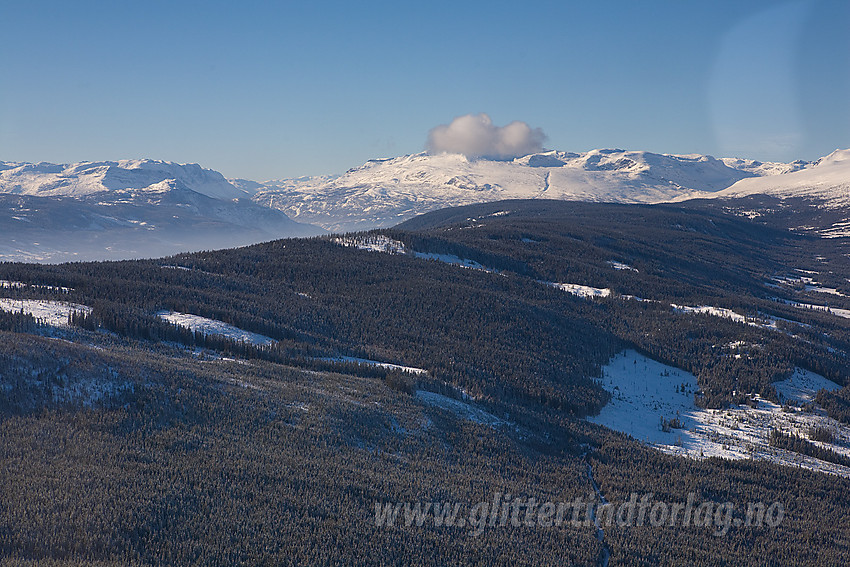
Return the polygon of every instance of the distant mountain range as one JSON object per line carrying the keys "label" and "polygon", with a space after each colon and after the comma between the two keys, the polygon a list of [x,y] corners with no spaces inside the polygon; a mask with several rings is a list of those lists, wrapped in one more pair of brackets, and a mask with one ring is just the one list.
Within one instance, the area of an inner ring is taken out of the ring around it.
{"label": "distant mountain range", "polygon": [[[552,151],[530,155],[508,161],[471,159],[459,154],[431,155],[424,153],[388,159],[372,160],[337,177],[302,178],[267,182],[261,188],[253,187],[255,201],[283,211],[293,219],[318,225],[334,232],[391,226],[419,214],[447,207],[509,199],[553,199],[597,202],[654,203],[714,196],[733,197],[735,193],[722,193],[727,189],[757,178],[773,180],[766,187],[788,187],[791,194],[801,173],[809,184],[825,178],[820,174],[829,173],[821,198],[832,194],[834,188],[850,177],[850,168],[839,160],[841,151],[816,162],[773,163],[731,158],[719,159],[702,155],[672,155],[614,149],[603,149],[580,153]],[[755,187],[760,185],[744,185],[742,191]]]}
{"label": "distant mountain range", "polygon": [[0,231],[4,236],[0,243],[0,258],[7,260],[47,262],[137,258],[167,255],[183,251],[232,247],[285,237],[314,235],[325,232],[319,228],[294,222],[282,212],[258,205],[249,199],[250,194],[235,187],[219,173],[193,164],[184,165],[152,160],[129,160],[116,162],[86,162],[69,165],[14,163],[0,162]]}
{"label": "distant mountain range", "polygon": [[0,242],[0,258],[8,260],[51,261],[147,257],[184,251],[237,246],[277,238],[393,226],[422,213],[450,207],[510,199],[545,199],[646,204],[687,201],[781,223],[784,227],[832,236],[850,236],[850,150],[840,150],[813,162],[779,163],[698,155],[673,155],[615,149],[601,149],[580,153],[548,151],[506,161],[471,159],[459,154],[417,154],[370,161],[339,176],[308,177],[261,182],[225,178],[221,173],[196,165],[150,160],[87,162],[67,165],[0,162],[0,229],[7,237]]}

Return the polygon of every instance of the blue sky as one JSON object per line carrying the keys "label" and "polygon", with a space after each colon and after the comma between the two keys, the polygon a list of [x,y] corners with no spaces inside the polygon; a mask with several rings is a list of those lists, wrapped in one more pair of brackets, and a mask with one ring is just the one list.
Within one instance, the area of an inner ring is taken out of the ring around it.
{"label": "blue sky", "polygon": [[548,148],[576,151],[602,147],[749,157],[765,160],[814,159],[850,142],[850,1],[803,0],[788,2],[733,1],[558,2],[251,2],[53,2],[0,0],[0,160],[65,162],[147,157],[200,164],[233,177],[264,179],[342,172],[370,158],[422,151],[429,130],[462,114],[487,112],[498,126],[517,119],[546,131]]}

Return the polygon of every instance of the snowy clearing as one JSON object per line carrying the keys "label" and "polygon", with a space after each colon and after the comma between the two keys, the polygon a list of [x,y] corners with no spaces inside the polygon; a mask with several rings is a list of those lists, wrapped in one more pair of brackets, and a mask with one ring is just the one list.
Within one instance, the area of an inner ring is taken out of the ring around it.
{"label": "snowy clearing", "polygon": [[748,323],[748,318],[729,309],[709,306],[697,306],[695,307],[671,304],[671,307],[677,312],[691,314],[706,314],[718,317],[730,319],[737,322],[744,323]]}
{"label": "snowy clearing", "polygon": [[56,286],[36,284],[28,284],[23,282],[4,280],[0,280],[0,288],[5,289],[21,289],[29,287],[37,290],[50,291],[56,291],[66,293],[73,291],[72,288]]}
{"label": "snowy clearing", "polygon": [[405,244],[380,234],[376,235],[360,236],[342,236],[331,239],[331,242],[348,247],[354,247],[361,250],[394,254],[406,254]]}
{"label": "snowy clearing", "polygon": [[157,316],[175,325],[208,335],[220,335],[238,341],[249,343],[260,346],[268,346],[274,344],[275,340],[269,337],[240,329],[224,322],[206,318],[201,316],[170,311],[157,312]]}
{"label": "snowy clearing", "polygon": [[800,309],[806,309],[826,312],[842,318],[850,318],[850,309],[836,308],[823,305],[819,305],[792,301],[776,298],[776,300]]}
{"label": "snowy clearing", "polygon": [[475,261],[461,258],[457,256],[445,254],[413,252],[413,255],[418,258],[429,260],[433,260],[466,268],[480,270],[490,272],[496,272],[496,270],[490,269]]}
{"label": "snowy clearing", "polygon": [[847,295],[842,293],[835,288],[831,288],[823,287],[819,285],[805,285],[805,291],[809,292],[824,293],[838,296],[843,297],[847,297]]}
{"label": "snowy clearing", "polygon": [[73,312],[84,313],[91,313],[91,307],[67,302],[42,300],[0,298],[0,310],[11,312],[22,312],[31,315],[39,322],[50,326],[61,327],[67,327],[69,315]]}
{"label": "snowy clearing", "polygon": [[344,236],[333,238],[331,241],[342,246],[353,247],[362,250],[392,254],[407,254],[421,259],[437,261],[466,268],[479,270],[494,273],[498,271],[488,268],[475,261],[458,257],[454,255],[408,250],[402,242],[378,234],[365,236]]}
{"label": "snowy clearing", "polygon": [[612,260],[607,262],[610,266],[617,270],[624,270],[638,272],[640,271],[627,264]]}
{"label": "snowy clearing", "polygon": [[416,375],[427,374],[427,370],[419,368],[406,366],[360,358],[347,356],[341,356],[339,357],[331,357],[321,358],[317,360],[328,362],[338,362],[355,363],[398,370]]}
{"label": "snowy clearing", "polygon": [[817,392],[822,389],[829,391],[835,391],[841,388],[841,386],[815,373],[807,371],[797,368],[793,376],[787,379],[773,384],[781,401],[790,401],[798,404],[802,404],[814,402]]}
{"label": "snowy clearing", "polygon": [[758,317],[751,317],[742,315],[735,312],[730,309],[710,306],[687,306],[670,304],[674,311],[685,314],[704,314],[729,319],[736,322],[760,328],[782,331],[777,324],[780,320],[786,323],[791,323],[806,327],[807,325],[794,321],[760,313]]}
{"label": "snowy clearing", "polygon": [[439,394],[422,390],[418,390],[415,395],[420,400],[426,404],[444,409],[449,411],[461,418],[481,424],[496,426],[504,424],[507,422],[487,412],[470,404]]}
{"label": "snowy clearing", "polygon": [[590,298],[609,297],[611,293],[610,288],[597,288],[578,284],[547,282],[541,282],[585,299]]}
{"label": "snowy clearing", "polygon": [[[597,416],[587,418],[591,422],[627,434],[639,441],[667,453],[693,458],[700,458],[713,456],[732,459],[762,459],[781,464],[850,477],[850,468],[769,446],[770,430],[777,429],[807,438],[810,426],[825,427],[834,434],[834,443],[811,442],[850,457],[850,428],[828,417],[820,410],[810,412],[791,407],[785,407],[754,396],[757,407],[737,406],[724,410],[700,409],[694,403],[694,393],[698,391],[697,380],[692,374],[650,359],[629,349],[614,357],[603,369],[602,385],[613,397]],[[817,374],[798,368],[792,377],[776,384],[777,390],[787,399],[811,400],[819,388],[838,389],[838,385]],[[662,418],[668,424],[662,428]]]}

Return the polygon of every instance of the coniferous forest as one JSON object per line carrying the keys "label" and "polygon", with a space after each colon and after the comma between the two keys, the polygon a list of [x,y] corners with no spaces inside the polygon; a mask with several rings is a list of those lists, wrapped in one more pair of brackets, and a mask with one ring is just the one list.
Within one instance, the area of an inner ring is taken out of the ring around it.
{"label": "coniferous forest", "polygon": [[[611,396],[598,384],[604,364],[626,348],[694,374],[700,383],[694,401],[703,408],[724,408],[759,397],[781,402],[773,384],[803,367],[845,387],[850,383],[850,321],[825,309],[850,309],[850,255],[844,238],[822,240],[708,209],[517,200],[450,209],[418,217],[391,229],[347,235],[276,241],[237,249],[184,254],[162,259],[52,265],[0,263],[0,298],[67,302],[91,308],[70,313],[66,324],[55,326],[26,313],[0,311],[0,555],[8,564],[99,565],[195,564],[390,565],[599,565],[838,565],[850,562],[850,480],[757,460],[689,459],[667,455],[583,419],[602,410]],[[507,493],[548,501],[566,501],[595,492],[588,470],[608,501],[626,501],[634,491],[681,503],[693,492],[712,502],[783,502],[786,516],[776,528],[736,526],[720,537],[706,527],[606,526],[602,540],[593,525],[488,529],[479,535],[457,526],[377,526],[376,502],[479,502]],[[165,311],[197,315],[274,339],[262,345],[178,326],[157,315]],[[817,406],[839,422],[850,423],[850,390],[845,388],[817,393]],[[835,462],[842,459],[808,440],[776,431],[775,446]],[[701,313],[685,314],[670,306],[720,306],[750,318],[748,322]],[[610,290],[610,294],[588,299],[547,284],[559,281]],[[820,285],[838,290],[826,300],[797,276],[817,271]],[[390,241],[407,253],[364,250]],[[445,262],[462,258],[473,269]]]}

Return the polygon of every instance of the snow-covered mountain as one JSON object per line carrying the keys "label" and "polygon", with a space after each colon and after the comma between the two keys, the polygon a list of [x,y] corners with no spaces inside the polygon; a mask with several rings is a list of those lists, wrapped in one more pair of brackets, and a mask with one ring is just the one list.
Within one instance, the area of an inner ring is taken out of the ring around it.
{"label": "snow-covered mountain", "polygon": [[757,194],[773,196],[784,199],[793,198],[803,198],[820,201],[823,206],[830,208],[847,207],[850,203],[850,149],[838,150],[814,162],[806,168],[780,175],[744,179],[719,192],[707,196],[717,198],[738,198]]}
{"label": "snow-covered mountain", "polygon": [[249,200],[250,192],[236,187],[219,173],[196,165],[147,160],[128,160],[116,162],[89,162],[67,165],[0,162],[0,260],[47,261],[118,259],[158,256],[186,251],[237,246],[284,237],[316,235],[321,229],[292,221],[283,212],[264,207]]}
{"label": "snow-covered mountain", "polygon": [[721,191],[700,193],[689,197],[698,197],[707,206],[720,207],[730,212],[796,231],[816,234],[826,237],[850,237],[850,150],[836,150],[830,154],[802,167],[778,174],[746,178]]}
{"label": "snow-covered mountain", "polygon": [[61,165],[48,163],[14,163],[0,162],[0,193],[8,193],[21,195],[79,197],[110,191],[142,190],[167,180],[175,180],[194,191],[215,199],[232,199],[249,197],[251,193],[237,188],[225,179],[220,172],[203,168],[197,164],[180,164],[164,161],[144,159],[140,160],[123,160],[115,162],[85,162]]}
{"label": "snow-covered mountain", "polygon": [[536,198],[627,203],[656,203],[721,191],[739,181],[759,176],[783,175],[807,167],[806,161],[788,164],[736,159],[723,160],[701,155],[672,155],[614,149],[602,149],[579,153],[552,151],[533,154],[507,161],[468,158],[460,154],[416,154],[393,158],[372,160],[339,176],[291,179],[267,182],[253,197],[256,202],[286,212],[291,218],[339,231],[391,226],[418,214],[442,208],[496,200]]}
{"label": "snow-covered mountain", "polygon": [[325,229],[339,232],[392,226],[417,215],[442,208],[509,199],[539,199],[631,203],[692,202],[725,209],[785,227],[830,236],[850,236],[850,150],[839,150],[814,162],[777,163],[696,155],[676,155],[603,148],[582,153],[547,151],[509,160],[470,159],[460,154],[419,154],[372,160],[339,176],[304,177],[260,183],[243,179],[227,180],[218,172],[195,165],[151,160],[79,163],[67,165],[0,162],[0,235],[0,259],[54,261],[70,259],[127,258],[246,244],[280,237],[314,235]]}

